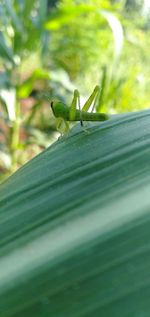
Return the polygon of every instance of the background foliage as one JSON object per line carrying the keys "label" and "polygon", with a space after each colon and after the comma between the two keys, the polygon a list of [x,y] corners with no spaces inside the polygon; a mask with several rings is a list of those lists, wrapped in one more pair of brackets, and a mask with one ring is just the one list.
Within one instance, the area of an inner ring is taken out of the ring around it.
{"label": "background foliage", "polygon": [[11,173],[24,163],[49,145],[57,136],[53,117],[50,113],[46,95],[50,98],[57,97],[69,103],[71,99],[72,92],[75,87],[79,89],[83,99],[90,93],[94,85],[99,83],[101,87],[101,108],[109,113],[125,112],[149,107],[150,94],[149,87],[149,47],[150,38],[149,34],[150,16],[149,12],[144,5],[143,1],[109,1],[89,0],[85,1],[69,0],[52,1],[42,0],[4,0],[0,4],[0,162],[1,180]]}

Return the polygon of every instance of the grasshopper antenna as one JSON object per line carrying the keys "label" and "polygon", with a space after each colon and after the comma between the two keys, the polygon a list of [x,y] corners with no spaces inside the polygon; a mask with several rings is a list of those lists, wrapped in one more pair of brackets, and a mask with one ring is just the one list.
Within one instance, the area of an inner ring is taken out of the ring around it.
{"label": "grasshopper antenna", "polygon": [[51,100],[50,105],[53,111],[53,100],[52,102]]}

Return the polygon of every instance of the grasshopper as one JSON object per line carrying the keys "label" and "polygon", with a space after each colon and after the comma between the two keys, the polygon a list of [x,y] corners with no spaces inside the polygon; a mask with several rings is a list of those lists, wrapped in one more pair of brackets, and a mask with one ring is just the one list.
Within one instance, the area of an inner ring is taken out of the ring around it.
{"label": "grasshopper", "polygon": [[[65,127],[64,133],[68,131],[69,129],[69,122],[78,121],[80,121],[82,127],[84,121],[105,121],[109,119],[108,115],[104,113],[93,112],[96,106],[97,101],[100,89],[99,90],[99,86],[96,86],[88,99],[83,106],[83,107],[81,111],[80,100],[80,95],[78,89],[74,90],[73,98],[70,107],[60,101],[51,101],[51,105],[52,111],[56,119],[56,127],[58,131],[62,132],[61,129],[62,124],[64,123]],[[89,108],[93,103],[92,111],[88,112]]]}

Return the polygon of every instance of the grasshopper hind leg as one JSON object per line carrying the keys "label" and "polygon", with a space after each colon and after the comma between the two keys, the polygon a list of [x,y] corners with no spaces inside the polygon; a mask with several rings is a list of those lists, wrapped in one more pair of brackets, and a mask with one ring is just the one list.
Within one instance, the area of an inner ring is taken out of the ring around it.
{"label": "grasshopper hind leg", "polygon": [[82,113],[80,101],[80,95],[78,91],[78,99],[77,97],[78,102],[78,106],[80,113],[80,122],[82,129],[84,126],[82,117]]}
{"label": "grasshopper hind leg", "polygon": [[84,111],[88,111],[92,104],[93,104],[91,112],[93,112],[96,107],[97,102],[98,100],[100,89],[98,85],[96,86],[95,87],[92,93],[88,99],[85,103],[82,110]]}
{"label": "grasshopper hind leg", "polygon": [[83,126],[82,113],[80,103],[80,95],[78,90],[76,89],[75,88],[72,101],[71,103],[70,112],[69,116],[70,114],[70,120],[73,121],[75,119],[77,107],[79,109],[80,115],[80,123],[83,128]]}

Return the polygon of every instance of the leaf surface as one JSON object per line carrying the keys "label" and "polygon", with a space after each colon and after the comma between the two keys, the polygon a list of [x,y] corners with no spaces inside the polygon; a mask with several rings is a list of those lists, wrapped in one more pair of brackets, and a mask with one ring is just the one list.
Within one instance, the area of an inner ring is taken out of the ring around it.
{"label": "leaf surface", "polygon": [[32,316],[57,317],[101,316],[112,317],[137,317],[150,315],[150,303],[149,299],[150,287],[150,175],[150,110],[141,112],[117,116],[103,123],[90,124],[88,134],[77,125],[71,130],[69,135],[60,139],[45,151],[25,165],[0,186],[0,243],[1,247],[0,276],[0,316],[28,317]]}

